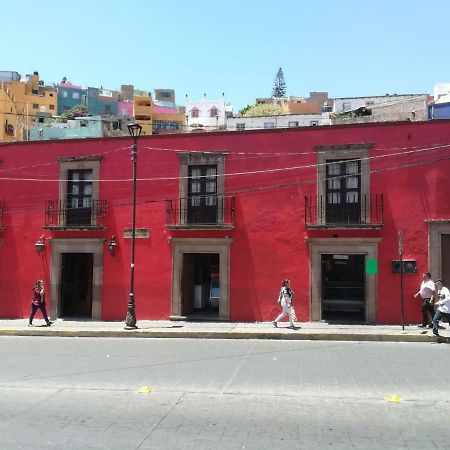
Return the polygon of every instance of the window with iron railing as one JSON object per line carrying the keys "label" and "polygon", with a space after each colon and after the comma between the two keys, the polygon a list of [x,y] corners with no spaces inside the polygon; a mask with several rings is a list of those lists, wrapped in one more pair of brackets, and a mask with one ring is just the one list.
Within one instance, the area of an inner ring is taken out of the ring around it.
{"label": "window with iron railing", "polygon": [[93,155],[85,157],[63,157],[58,159],[60,166],[60,184],[59,188],[60,196],[57,200],[47,200],[45,210],[45,224],[46,228],[61,229],[69,228],[74,229],[99,228],[104,227],[106,212],[106,202],[103,200],[99,200],[99,177],[101,156]]}
{"label": "window with iron railing", "polygon": [[45,208],[45,227],[52,229],[78,229],[101,228],[105,227],[106,207],[106,200],[94,200],[84,201],[84,206],[80,208],[74,207],[68,201],[62,200],[58,201],[52,200],[47,200]]}
{"label": "window with iron railing", "polygon": [[[230,196],[217,195],[214,199],[214,208],[208,212],[204,211],[200,214],[193,214],[193,211],[189,204],[192,199],[180,198],[182,199],[170,199],[166,200],[166,223],[168,227],[185,228],[214,228],[233,227],[235,214],[235,198]],[[199,199],[200,203],[203,200]]]}
{"label": "window with iron railing", "polygon": [[219,151],[209,152],[189,152],[177,153],[181,161],[180,174],[180,198],[167,200],[167,226],[182,228],[196,228],[200,227],[219,228],[232,226],[234,221],[234,198],[224,195],[224,162],[227,152]]}
{"label": "window with iron railing", "polygon": [[378,228],[383,226],[384,220],[384,209],[383,194],[364,194],[356,197],[357,194],[352,192],[347,199],[351,200],[341,204],[338,202],[341,195],[338,191],[324,195],[315,196],[317,195],[305,196],[304,203],[305,225],[311,227],[320,227],[324,228],[328,227],[361,228]]}

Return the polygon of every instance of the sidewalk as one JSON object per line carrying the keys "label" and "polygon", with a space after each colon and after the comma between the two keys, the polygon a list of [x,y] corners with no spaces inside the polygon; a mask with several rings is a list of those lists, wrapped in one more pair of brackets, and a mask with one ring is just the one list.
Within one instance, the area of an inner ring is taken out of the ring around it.
{"label": "sidewalk", "polygon": [[28,319],[0,320],[0,336],[48,336],[71,337],[123,337],[146,338],[192,338],[215,339],[255,339],[361,341],[408,342],[431,342],[450,343],[450,327],[445,323],[445,329],[439,330],[442,337],[434,338],[430,329],[422,329],[414,325],[406,326],[403,332],[401,325],[338,325],[319,322],[298,323],[299,328],[295,330],[288,328],[288,322],[280,323],[278,328],[274,328],[271,322],[257,323],[225,322],[143,321],[138,321],[138,330],[124,330],[124,321],[116,322],[101,322],[57,319],[51,327],[44,326],[45,322],[39,318],[34,320],[34,327],[28,327]]}

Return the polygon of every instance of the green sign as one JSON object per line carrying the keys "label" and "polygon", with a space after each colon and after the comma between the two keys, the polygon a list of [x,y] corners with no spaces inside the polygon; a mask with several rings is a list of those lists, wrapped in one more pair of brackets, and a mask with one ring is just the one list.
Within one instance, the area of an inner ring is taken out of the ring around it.
{"label": "green sign", "polygon": [[366,274],[370,275],[374,275],[378,274],[378,263],[377,259],[371,258],[367,258],[366,263]]}

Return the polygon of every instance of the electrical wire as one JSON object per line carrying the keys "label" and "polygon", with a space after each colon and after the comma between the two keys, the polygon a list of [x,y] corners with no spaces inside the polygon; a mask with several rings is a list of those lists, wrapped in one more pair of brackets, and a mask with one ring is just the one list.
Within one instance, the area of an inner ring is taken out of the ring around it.
{"label": "electrical wire", "polygon": [[[317,184],[317,178],[314,177],[306,180],[299,180],[249,188],[236,189],[228,191],[224,197],[231,197],[237,195],[243,196],[268,191],[278,190],[287,188],[303,186]],[[422,161],[406,163],[406,164],[370,170],[369,174],[384,172],[425,165],[437,162],[446,161],[450,160],[450,156],[449,156],[432,159],[427,159]],[[42,207],[37,207],[24,209],[15,208],[9,209],[3,212],[3,216],[23,213],[29,213],[33,211],[42,211]],[[172,199],[166,198],[158,198],[160,199],[142,200],[138,199],[136,203],[137,204],[162,203]],[[107,207],[124,206],[128,206],[132,204],[130,201],[122,201],[118,203],[113,202],[107,203]],[[30,221],[27,221],[22,223],[18,222],[10,223],[9,225],[19,226],[20,225],[29,225]],[[345,175],[342,178],[358,175],[362,173]],[[326,178],[321,181],[326,181],[332,178]],[[443,177],[449,177],[450,175],[446,175]],[[183,200],[181,197],[177,200]]]}
{"label": "electrical wire", "polygon": [[[314,163],[303,165],[259,170],[235,172],[220,174],[216,174],[208,177],[208,178],[231,177],[237,176],[256,175],[305,169],[331,165],[335,163],[335,161],[329,161],[322,163]],[[390,153],[385,155],[379,155],[349,159],[346,159],[347,162],[358,161],[367,161],[396,156],[404,156],[429,151],[445,149],[450,147],[450,144],[446,144],[433,147],[428,147],[406,151],[404,152]],[[55,179],[31,178],[0,177],[0,181],[22,181],[45,182],[66,182],[71,181],[68,179],[63,179],[59,178]],[[139,178],[136,180],[142,182],[147,181],[156,181],[177,180],[190,179],[193,177],[187,176],[171,176],[167,177]],[[91,182],[129,182],[133,180],[132,178],[111,179],[107,179],[92,179]],[[206,175],[199,178],[206,178]]]}

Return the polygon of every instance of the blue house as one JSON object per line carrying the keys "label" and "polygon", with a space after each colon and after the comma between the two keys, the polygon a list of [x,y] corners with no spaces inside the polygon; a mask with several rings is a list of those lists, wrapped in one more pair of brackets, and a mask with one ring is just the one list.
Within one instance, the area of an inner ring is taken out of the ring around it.
{"label": "blue house", "polygon": [[86,105],[86,95],[87,91],[79,86],[76,86],[67,81],[58,85],[57,90],[57,100],[58,98],[57,107],[57,114],[60,115],[66,111],[77,105],[81,104]]}
{"label": "blue house", "polygon": [[428,115],[430,120],[437,119],[450,119],[450,102],[446,102],[448,103],[443,103],[433,104],[429,105],[428,110]]}
{"label": "blue house", "polygon": [[87,117],[81,117],[70,120],[66,123],[56,123],[50,122],[37,124],[29,129],[29,141],[64,139],[93,138],[103,137],[102,121],[100,116],[89,116]]}
{"label": "blue house", "polygon": [[87,92],[87,97],[86,106],[88,114],[93,115],[118,115],[118,92],[99,88],[88,87]]}

